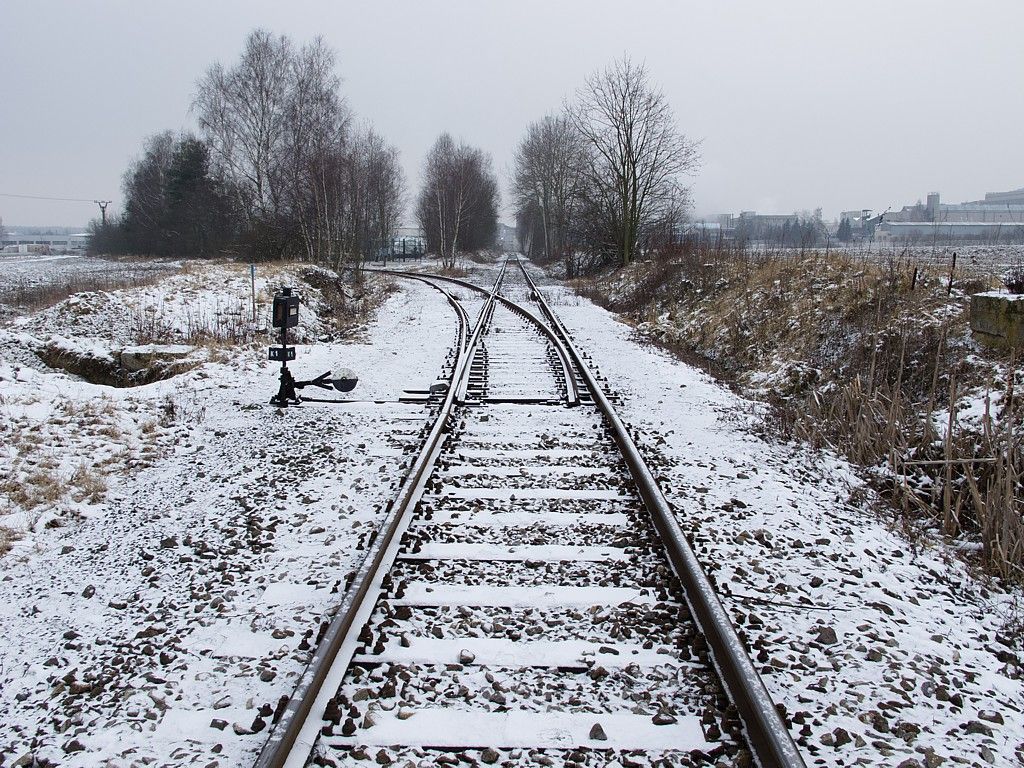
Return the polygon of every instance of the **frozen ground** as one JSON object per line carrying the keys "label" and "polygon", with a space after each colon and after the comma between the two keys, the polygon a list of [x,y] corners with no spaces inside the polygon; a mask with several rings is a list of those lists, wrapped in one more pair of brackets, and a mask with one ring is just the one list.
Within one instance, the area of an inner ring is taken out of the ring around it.
{"label": "frozen ground", "polygon": [[12,307],[2,305],[35,304],[38,299],[58,291],[70,292],[128,287],[149,282],[176,271],[181,266],[179,262],[167,260],[106,259],[76,254],[40,255],[35,254],[0,254],[0,269],[5,277],[0,287],[0,316],[13,311]]}
{"label": "frozen ground", "polygon": [[[60,765],[248,766],[265,736],[268,716],[292,687],[318,631],[393,492],[426,419],[423,406],[395,403],[403,388],[426,388],[440,372],[455,319],[441,295],[416,282],[403,283],[352,343],[300,345],[297,370],[314,375],[341,363],[359,372],[358,404],[309,404],[280,413],[264,404],[276,378],[259,347],[233,353],[219,347],[190,373],[142,387],[114,390],[34,365],[23,344],[63,332],[74,345],[108,352],[133,341],[130,306],[151,306],[167,332],[245,296],[245,276],[219,268],[211,274],[173,277],[185,283],[79,298],[74,305],[44,311],[6,330],[0,368],[0,412],[4,425],[2,524],[21,536],[0,560],[0,766],[31,754]],[[1016,597],[976,580],[938,542],[905,541],[850,498],[859,485],[847,465],[829,456],[765,442],[751,431],[752,407],[688,366],[631,341],[629,328],[584,300],[550,287],[557,310],[623,397],[623,413],[656,463],[666,490],[741,628],[752,641],[772,692],[793,718],[811,764],[824,766],[1015,765],[1024,753],[1024,691],[1017,654],[1000,641]],[[15,500],[13,490],[42,491],[44,477],[58,485],[41,499]],[[324,337],[315,318],[303,338]]]}
{"label": "frozen ground", "polygon": [[[316,374],[340,363],[359,371],[358,404],[310,404],[281,413],[264,403],[276,388],[274,368],[250,351],[164,382],[128,390],[90,385],[61,374],[6,361],[0,367],[0,407],[6,422],[19,424],[18,434],[6,440],[5,471],[38,453],[24,437],[39,433],[99,475],[106,455],[119,449],[139,456],[105,477],[110,490],[79,502],[64,494],[45,510],[20,511],[8,498],[5,522],[23,535],[0,561],[4,598],[0,606],[0,764],[11,764],[29,753],[60,765],[246,765],[262,742],[263,714],[291,689],[338,588],[359,559],[424,424],[424,408],[395,402],[405,387],[426,388],[440,371],[454,316],[426,285],[412,284],[385,304],[359,344],[300,346],[297,372]],[[107,434],[90,435],[73,416],[99,403],[95,417]],[[56,456],[58,477],[67,457]]]}
{"label": "frozen ground", "polygon": [[897,243],[864,243],[851,245],[833,244],[838,249],[861,255],[866,259],[886,262],[892,260],[936,266],[940,268],[949,268],[955,252],[958,267],[980,276],[1000,279],[1010,267],[1024,263],[1024,244],[998,244],[956,245],[915,243],[909,245]]}

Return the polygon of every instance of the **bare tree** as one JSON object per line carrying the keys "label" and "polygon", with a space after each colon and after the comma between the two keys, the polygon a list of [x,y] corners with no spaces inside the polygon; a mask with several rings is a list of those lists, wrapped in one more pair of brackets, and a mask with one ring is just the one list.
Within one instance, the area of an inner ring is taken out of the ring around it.
{"label": "bare tree", "polygon": [[686,192],[680,177],[694,171],[699,163],[697,145],[678,131],[672,110],[663,94],[651,85],[645,68],[625,58],[589,77],[574,102],[565,106],[568,119],[583,138],[589,154],[583,188],[586,209],[582,220],[587,238],[595,247],[608,250],[623,265],[628,265],[645,246],[647,238],[665,230],[666,222],[685,206]]}
{"label": "bare tree", "polygon": [[369,238],[361,252],[364,257],[374,255],[389,247],[400,222],[405,206],[405,178],[400,164],[398,150],[386,144],[383,139],[371,129],[367,129],[363,142],[365,147],[366,178],[368,183],[366,208]]}
{"label": "bare tree", "polygon": [[587,155],[582,136],[564,115],[547,117],[530,125],[515,154],[512,190],[518,226],[526,229],[530,257],[540,256],[544,262],[564,256],[568,274],[572,276],[572,245],[569,240],[571,227],[578,209]]}
{"label": "bare tree", "polygon": [[441,256],[443,269],[454,268],[458,252],[476,250],[493,244],[497,222],[498,187],[491,165],[490,157],[478,149],[464,144],[457,145],[449,134],[443,132],[427,156],[424,173],[424,185],[418,200],[417,215],[426,235],[428,248]]}
{"label": "bare tree", "polygon": [[308,213],[299,220],[310,259],[326,261],[337,267],[346,259],[357,261],[376,254],[389,243],[396,229],[404,208],[404,176],[401,169],[397,150],[387,144],[379,134],[367,126],[353,133],[344,143],[328,148],[311,160],[312,166],[308,184],[302,195],[302,207]]}
{"label": "bare tree", "polygon": [[199,81],[193,107],[214,159],[240,197],[241,208],[247,212],[251,226],[275,232],[283,243],[288,239],[290,229],[300,230],[309,251],[311,242],[321,244],[324,232],[312,237],[309,227],[300,227],[298,222],[311,220],[309,186],[321,180],[324,169],[317,165],[336,155],[344,142],[351,114],[338,92],[340,81],[334,73],[335,56],[318,37],[314,42],[297,50],[285,35],[275,39],[268,31],[257,29],[248,36],[240,61],[230,69],[215,63]]}

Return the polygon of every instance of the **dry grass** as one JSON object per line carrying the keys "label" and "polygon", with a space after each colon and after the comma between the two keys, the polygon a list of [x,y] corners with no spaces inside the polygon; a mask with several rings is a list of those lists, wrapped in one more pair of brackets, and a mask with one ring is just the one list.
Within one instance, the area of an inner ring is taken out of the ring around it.
{"label": "dry grass", "polygon": [[108,489],[106,479],[87,464],[82,462],[73,472],[68,483],[68,491],[73,500],[80,502],[87,502],[91,504],[96,504],[103,500]]}
{"label": "dry grass", "polygon": [[55,504],[65,493],[66,485],[56,470],[40,466],[31,467],[22,470],[23,462],[15,462],[8,472],[0,479],[0,495],[4,496],[10,505],[31,511],[37,507]]}
{"label": "dry grass", "polygon": [[[667,346],[731,384],[772,403],[770,429],[831,448],[866,468],[873,483],[907,520],[922,521],[952,537],[968,537],[980,543],[983,564],[1001,577],[1024,578],[1024,436],[1019,426],[1024,415],[1015,363],[1004,354],[976,350],[969,340],[968,294],[994,286],[974,273],[919,263],[902,251],[884,254],[760,252],[705,246],[684,248],[663,258],[581,286],[581,290],[607,306],[631,317],[647,337]],[[979,399],[986,392],[989,406],[979,421],[959,418],[958,407]]]}
{"label": "dry grass", "polygon": [[14,542],[21,538],[21,534],[13,529],[6,526],[0,525],[0,556],[2,556],[11,550]]}

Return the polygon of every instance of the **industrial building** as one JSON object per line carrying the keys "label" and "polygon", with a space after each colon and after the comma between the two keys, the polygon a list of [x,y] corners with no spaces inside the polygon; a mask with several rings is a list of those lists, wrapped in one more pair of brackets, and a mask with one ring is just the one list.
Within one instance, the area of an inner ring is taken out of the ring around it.
{"label": "industrial building", "polygon": [[954,204],[942,203],[938,192],[928,194],[925,203],[905,206],[899,211],[882,213],[875,229],[875,238],[881,240],[976,240],[988,242],[1024,241],[1024,188],[1011,191],[987,193],[984,199]]}
{"label": "industrial building", "polygon": [[20,234],[16,232],[4,232],[0,237],[0,252],[5,254],[26,253],[37,253],[52,254],[75,253],[83,251],[87,248],[90,235],[86,233],[66,234]]}

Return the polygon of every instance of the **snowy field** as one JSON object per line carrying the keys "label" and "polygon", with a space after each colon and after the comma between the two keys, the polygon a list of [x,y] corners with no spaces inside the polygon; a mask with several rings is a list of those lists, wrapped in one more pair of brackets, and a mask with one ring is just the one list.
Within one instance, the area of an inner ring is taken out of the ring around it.
{"label": "snowy field", "polygon": [[834,244],[834,250],[841,250],[868,259],[885,263],[893,259],[941,268],[949,268],[955,252],[958,268],[981,277],[1001,278],[1011,267],[1024,263],[1024,244],[986,245],[956,245],[915,243],[910,245],[873,243],[848,245]]}
{"label": "snowy field", "polygon": [[16,254],[12,255],[0,255],[0,268],[5,278],[0,285],[0,305],[17,304],[32,300],[46,292],[109,289],[134,286],[151,281],[178,270],[180,262],[159,260],[105,259],[76,254],[39,255],[33,254]]}
{"label": "snowy field", "polygon": [[[397,402],[404,389],[426,389],[440,373],[455,328],[454,314],[441,295],[419,282],[403,282],[359,332],[332,344],[313,289],[307,287],[296,372],[312,376],[343,364],[361,376],[351,404],[306,404],[283,412],[266,405],[277,376],[258,341],[234,346],[215,336],[196,349],[189,371],[132,389],[92,384],[42,365],[34,352],[53,343],[110,360],[145,333],[175,342],[199,329],[236,328],[250,288],[246,269],[220,266],[187,270],[154,285],[76,297],[0,327],[0,413],[5,445],[0,470],[0,541],[11,547],[0,559],[0,766],[31,756],[65,766],[200,765],[224,768],[252,764],[275,706],[291,689],[392,494],[426,423],[423,406]],[[622,413],[653,460],[668,495],[739,626],[750,640],[773,695],[786,707],[812,766],[1015,765],[1024,757],[1024,689],[1019,656],[1003,640],[1020,619],[1019,596],[977,579],[938,541],[906,540],[866,510],[852,469],[836,458],[756,437],[754,407],[665,353],[635,344],[628,327],[585,300],[552,285],[552,304],[623,398]],[[260,276],[263,301],[276,284],[300,279],[286,271]]]}

